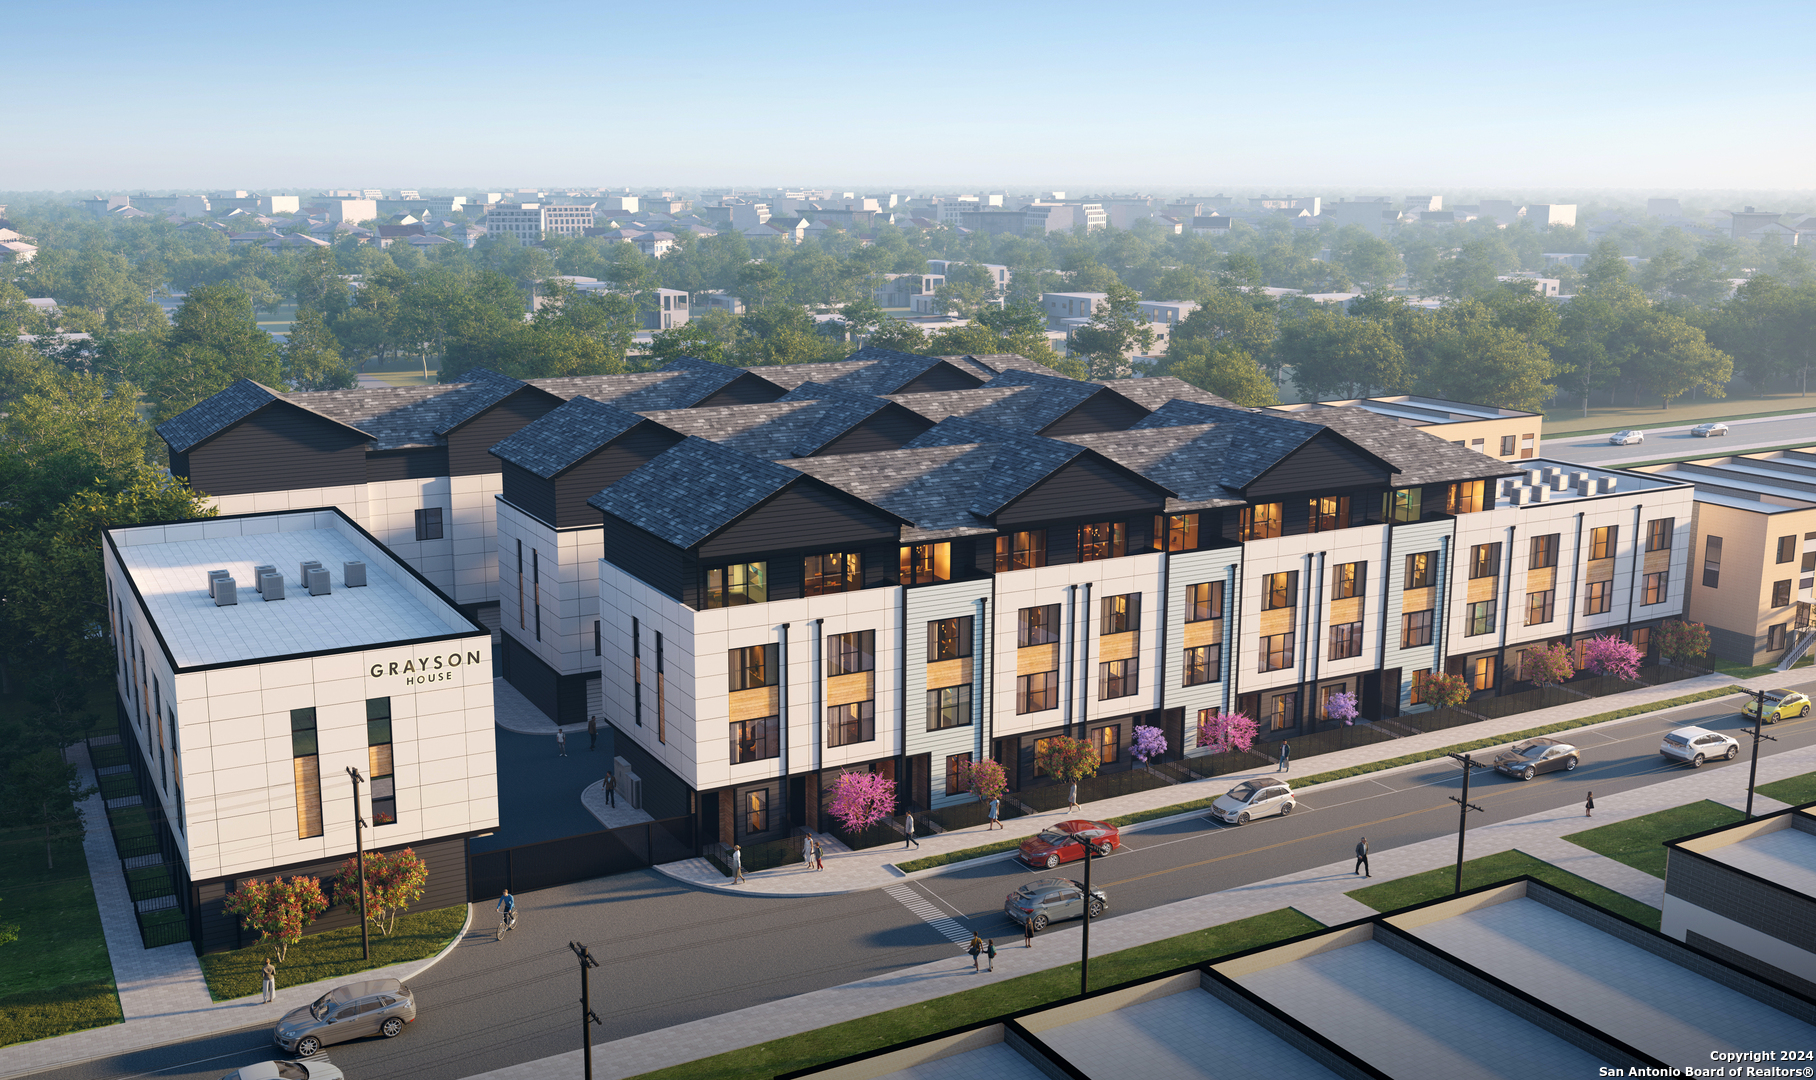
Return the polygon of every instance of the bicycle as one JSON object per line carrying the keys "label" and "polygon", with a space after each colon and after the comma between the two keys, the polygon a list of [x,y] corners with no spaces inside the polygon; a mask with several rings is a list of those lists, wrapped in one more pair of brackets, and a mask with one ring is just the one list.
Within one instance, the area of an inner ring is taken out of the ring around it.
{"label": "bicycle", "polygon": [[502,912],[502,916],[496,930],[495,940],[501,940],[505,934],[514,928],[516,920],[515,908]]}

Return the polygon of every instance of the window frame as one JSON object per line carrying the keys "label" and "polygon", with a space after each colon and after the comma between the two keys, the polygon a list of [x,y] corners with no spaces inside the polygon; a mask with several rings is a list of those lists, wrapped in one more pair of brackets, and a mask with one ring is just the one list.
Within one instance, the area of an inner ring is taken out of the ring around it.
{"label": "window frame", "polygon": [[1111,700],[1139,694],[1139,657],[1130,657],[1118,660],[1099,662],[1098,700]]}
{"label": "window frame", "polygon": [[1618,552],[1618,544],[1619,524],[1591,528],[1588,561],[1593,562],[1615,557]]}
{"label": "window frame", "polygon": [[1274,502],[1252,504],[1241,509],[1238,514],[1238,541],[1245,542],[1278,538],[1282,533],[1284,503]]}
{"label": "window frame", "polygon": [[1138,631],[1140,627],[1141,611],[1141,593],[1137,591],[1100,597],[1099,637]]}
{"label": "window frame", "polygon": [[[1556,588],[1526,593],[1527,601],[1526,626],[1545,625],[1555,620],[1555,596]],[[1543,613],[1543,618],[1534,618],[1535,611]]]}
{"label": "window frame", "polygon": [[1429,646],[1432,641],[1433,625],[1435,621],[1433,609],[1402,612],[1402,649],[1416,648]]}
{"label": "window frame", "polygon": [[[975,616],[967,615],[927,621],[926,663],[936,663],[969,658],[974,655]],[[945,634],[949,626],[951,634]]]}
{"label": "window frame", "polygon": [[[749,605],[768,602],[767,560],[751,562],[726,564],[707,568],[702,598],[703,609],[708,610]],[[734,576],[742,580],[734,585]],[[717,574],[719,585],[713,585]],[[734,571],[742,572],[735,576]]]}
{"label": "window frame", "polygon": [[1584,594],[1584,609],[1583,613],[1585,617],[1611,612],[1615,583],[1611,580],[1587,582]]}
{"label": "window frame", "polygon": [[1330,532],[1349,528],[1351,524],[1351,496],[1344,495],[1311,496],[1308,500],[1308,532],[1313,534]]}
{"label": "window frame", "polygon": [[1642,593],[1641,606],[1649,606],[1667,602],[1669,590],[1669,570],[1645,573],[1642,579]]}
{"label": "window frame", "polygon": [[[861,590],[863,586],[862,559],[859,552],[815,552],[803,556],[803,596],[814,596]],[[829,566],[835,569],[833,573],[826,573]]]}
{"label": "window frame", "polygon": [[1530,537],[1528,570],[1555,568],[1558,564],[1558,556],[1561,538],[1560,532]]}
{"label": "window frame", "polygon": [[909,586],[945,583],[951,581],[951,543],[947,541],[899,546],[898,584]]}
{"label": "window frame", "polygon": [[[773,714],[768,716],[729,722],[732,766],[780,758],[780,715]],[[753,749],[748,755],[743,750],[747,744]],[[746,734],[755,736],[747,741],[740,737]]]}
{"label": "window frame", "polygon": [[1647,535],[1645,549],[1647,553],[1672,549],[1674,540],[1675,517],[1651,519],[1647,523]]}
{"label": "window frame", "polygon": [[[781,675],[779,668],[779,643],[771,642],[727,649],[728,665],[728,686],[731,693],[779,686]],[[752,681],[753,674],[758,681]]]}
{"label": "window frame", "polygon": [[1001,534],[995,537],[994,552],[994,569],[997,574],[1017,570],[1044,567],[1047,563],[1047,529],[1037,529]]}
{"label": "window frame", "polygon": [[970,681],[945,687],[929,688],[926,692],[926,723],[928,732],[970,726],[974,723]]}
{"label": "window frame", "polygon": [[1368,563],[1364,561],[1333,564],[1330,600],[1339,600],[1359,598],[1366,596],[1367,570]]}
{"label": "window frame", "polygon": [[1498,542],[1471,545],[1469,580],[1477,580],[1498,577],[1502,544]]}
{"label": "window frame", "polygon": [[1018,674],[1016,678],[1016,715],[1027,715],[1059,708],[1058,681],[1059,670],[1053,669],[1047,671]]}
{"label": "window frame", "polygon": [[1495,633],[1498,619],[1498,599],[1492,598],[1486,600],[1467,603],[1465,614],[1465,637]]}
{"label": "window frame", "polygon": [[1295,631],[1288,631],[1280,634],[1258,637],[1259,666],[1258,671],[1262,673],[1289,669],[1293,666],[1296,655]]}
{"label": "window frame", "polygon": [[825,725],[828,747],[840,747],[875,741],[875,703],[873,699],[827,707]]}
{"label": "window frame", "polygon": [[1198,550],[1200,544],[1200,514],[1194,512],[1181,514],[1154,514],[1152,544],[1154,551],[1175,552]]}
{"label": "window frame", "polygon": [[1363,628],[1362,620],[1348,623],[1331,625],[1331,645],[1328,659],[1332,661],[1354,658],[1362,656]]}
{"label": "window frame", "polygon": [[1705,537],[1705,547],[1703,559],[1702,588],[1718,589],[1721,568],[1723,547],[1723,537],[1710,535]]}
{"label": "window frame", "polygon": [[875,671],[875,630],[860,630],[828,635],[826,639],[826,665],[828,678]]}
{"label": "window frame", "polygon": [[1436,579],[1439,551],[1433,550],[1421,552],[1408,553],[1405,557],[1403,581],[1403,591],[1433,587]]}
{"label": "window frame", "polygon": [[1210,684],[1221,681],[1221,645],[1208,644],[1183,649],[1182,662],[1182,687]]}
{"label": "window frame", "polygon": [[1261,593],[1262,611],[1289,609],[1296,609],[1298,602],[1298,569],[1262,575]]}
{"label": "window frame", "polygon": [[1127,555],[1127,523],[1122,521],[1097,521],[1078,524],[1076,532],[1078,562],[1083,563],[1123,557]]}
{"label": "window frame", "polygon": [[445,539],[445,520],[442,506],[419,508],[415,510],[415,538],[417,542],[422,542]]}
{"label": "window frame", "polygon": [[[1225,581],[1209,581],[1187,585],[1186,590],[1185,613],[1184,622],[1189,623],[1222,619],[1224,610]],[[1197,590],[1203,590],[1202,596]]]}

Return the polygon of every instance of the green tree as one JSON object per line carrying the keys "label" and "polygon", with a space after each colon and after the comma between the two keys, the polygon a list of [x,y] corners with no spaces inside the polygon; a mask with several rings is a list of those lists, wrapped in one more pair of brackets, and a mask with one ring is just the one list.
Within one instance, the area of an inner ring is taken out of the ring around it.
{"label": "green tree", "polygon": [[1537,412],[1551,393],[1546,383],[1555,369],[1547,348],[1495,323],[1490,309],[1479,301],[1466,300],[1444,306],[1431,321],[1434,334],[1407,352],[1418,392],[1446,399]]}
{"label": "green tree", "polygon": [[1166,356],[1167,365],[1164,372],[1241,406],[1255,408],[1271,406],[1278,403],[1277,389],[1273,381],[1247,352],[1232,346],[1219,346],[1202,340],[1194,339],[1170,344]]}
{"label": "green tree", "polygon": [[1376,391],[1401,392],[1410,380],[1405,353],[1386,325],[1373,319],[1346,316],[1319,309],[1282,325],[1274,348],[1279,368],[1292,367],[1294,383],[1308,399],[1361,397]]}
{"label": "green tree", "polygon": [[296,389],[310,391],[354,388],[358,384],[357,375],[341,356],[338,342],[319,312],[307,307],[298,307],[284,347],[282,372],[285,382]]}
{"label": "green tree", "polygon": [[48,868],[54,868],[54,844],[60,840],[80,840],[85,834],[84,812],[76,805],[98,790],[82,784],[76,766],[65,762],[57,750],[47,748],[20,758],[11,765],[7,774],[6,800],[11,820],[30,826],[43,837]]}
{"label": "green tree", "polygon": [[1615,285],[1627,285],[1631,268],[1623,256],[1619,245],[1615,241],[1604,239],[1595,246],[1585,263],[1583,273],[1587,288],[1594,289]]}
{"label": "green tree", "polygon": [[1407,272],[1402,260],[1391,244],[1357,225],[1347,225],[1338,230],[1332,242],[1332,250],[1335,261],[1362,289],[1390,287]]}
{"label": "green tree", "polygon": [[736,340],[738,326],[736,317],[720,309],[713,309],[702,315],[692,317],[686,324],[654,333],[649,351],[648,366],[653,369],[662,368],[682,357],[692,357],[719,363],[729,363],[729,353]]}
{"label": "green tree", "polygon": [[1155,338],[1153,327],[1141,316],[1139,294],[1117,280],[1105,285],[1106,299],[1096,305],[1089,324],[1072,332],[1071,350],[1086,361],[1090,379],[1123,378],[1132,373],[1131,355],[1151,351]]}
{"label": "green tree", "polygon": [[255,323],[252,301],[238,288],[226,285],[198,287],[190,292],[179,309],[163,354],[152,361],[144,373],[146,392],[154,404],[158,421],[170,418],[242,378],[273,385],[281,379],[281,355],[275,340]]}
{"label": "green tree", "polygon": [[1627,353],[1626,369],[1637,381],[1663,400],[1663,406],[1695,388],[1714,398],[1724,397],[1726,385],[1733,375],[1732,359],[1708,344],[1702,331],[1677,317],[1661,311],[1650,310],[1632,321],[1625,333]]}

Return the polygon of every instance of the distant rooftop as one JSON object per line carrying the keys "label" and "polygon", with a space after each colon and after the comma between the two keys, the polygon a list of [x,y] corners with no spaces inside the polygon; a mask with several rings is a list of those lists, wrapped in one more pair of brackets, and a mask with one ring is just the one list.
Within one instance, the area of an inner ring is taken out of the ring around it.
{"label": "distant rooftop", "polygon": [[1272,407],[1277,411],[1302,412],[1326,408],[1353,406],[1400,419],[1411,424],[1422,425],[1523,417],[1538,417],[1542,414],[1412,395],[1389,396],[1289,404]]}
{"label": "distant rooftop", "polygon": [[1721,456],[1641,468],[1650,475],[1696,484],[1696,501],[1767,514],[1816,508],[1816,445],[1804,448],[1743,455]]}

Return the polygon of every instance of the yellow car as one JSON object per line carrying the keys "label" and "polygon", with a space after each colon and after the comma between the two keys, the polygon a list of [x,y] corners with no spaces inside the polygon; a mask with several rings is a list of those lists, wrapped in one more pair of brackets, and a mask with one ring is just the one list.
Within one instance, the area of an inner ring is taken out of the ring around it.
{"label": "yellow car", "polygon": [[[1811,709],[1810,699],[1806,694],[1788,689],[1771,689],[1764,692],[1765,713],[1764,722],[1768,724],[1784,719],[1809,716]],[[1743,707],[1742,716],[1750,721],[1759,715],[1759,698],[1753,698]]]}

